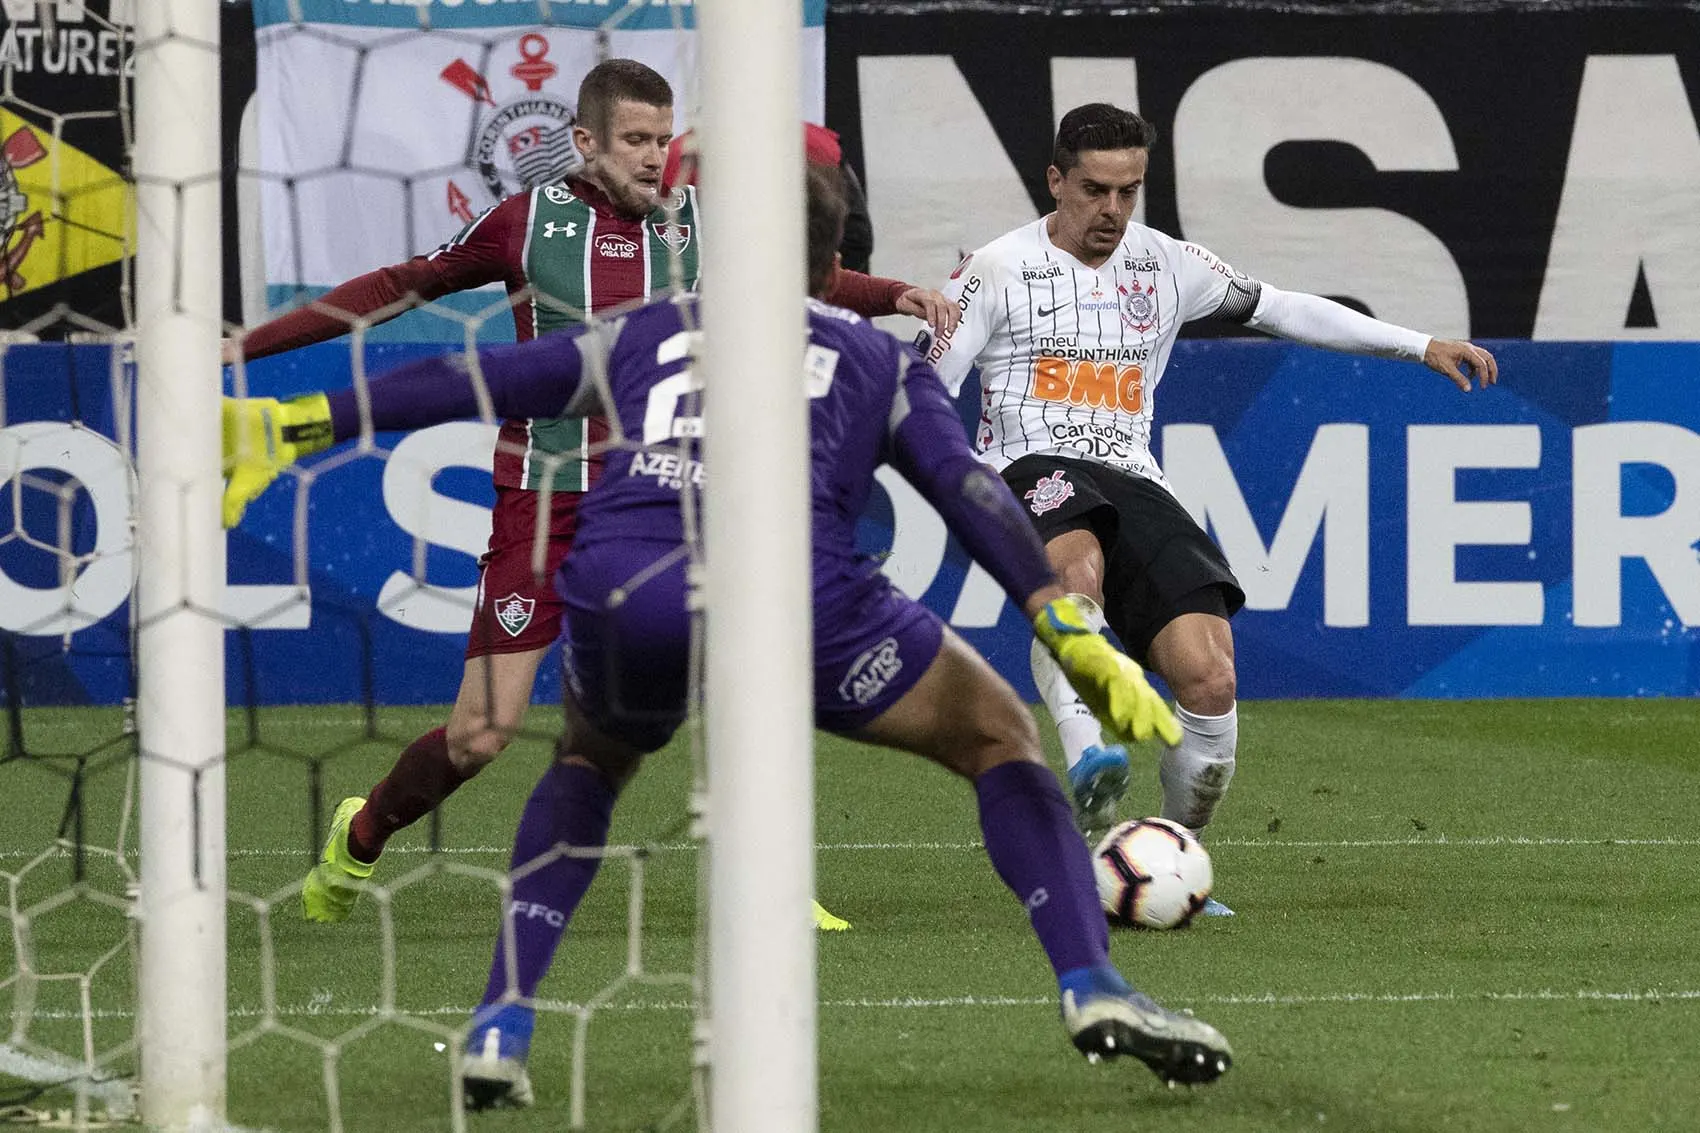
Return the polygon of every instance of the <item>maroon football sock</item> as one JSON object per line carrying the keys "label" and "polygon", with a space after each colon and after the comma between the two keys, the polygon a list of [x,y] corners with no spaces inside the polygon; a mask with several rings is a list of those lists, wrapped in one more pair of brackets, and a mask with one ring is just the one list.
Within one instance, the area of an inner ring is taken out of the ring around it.
{"label": "maroon football sock", "polygon": [[418,738],[402,752],[388,775],[373,787],[364,806],[354,817],[350,825],[348,848],[355,859],[364,862],[375,862],[391,836],[428,814],[477,773],[478,768],[463,772],[455,767],[449,756],[445,729],[438,728]]}

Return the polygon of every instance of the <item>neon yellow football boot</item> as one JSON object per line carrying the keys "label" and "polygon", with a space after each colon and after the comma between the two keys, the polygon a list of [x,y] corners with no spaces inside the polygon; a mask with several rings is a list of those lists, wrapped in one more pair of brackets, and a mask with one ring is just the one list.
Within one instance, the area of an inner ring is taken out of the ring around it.
{"label": "neon yellow football boot", "polygon": [[363,797],[348,797],[337,806],[320,861],[307,875],[302,892],[305,920],[321,923],[340,923],[348,918],[359,896],[362,883],[372,875],[375,864],[361,863],[348,850],[348,835],[352,819],[366,803]]}
{"label": "neon yellow football boot", "polygon": [[837,932],[848,931],[852,926],[850,922],[831,913],[816,900],[813,904],[813,913],[815,926],[818,931],[832,931]]}

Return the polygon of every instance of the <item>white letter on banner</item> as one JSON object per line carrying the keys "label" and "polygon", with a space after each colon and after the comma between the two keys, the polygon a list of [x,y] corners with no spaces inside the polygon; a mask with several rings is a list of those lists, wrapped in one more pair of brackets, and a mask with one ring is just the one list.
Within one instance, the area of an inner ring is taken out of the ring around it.
{"label": "white letter on banner", "polygon": [[[1675,56],[1605,56],[1590,56],[1583,75],[1563,189],[1534,329],[1536,339],[1688,339],[1700,337],[1700,204],[1700,136]],[[1644,274],[1658,326],[1625,328],[1626,317],[1639,272]]]}
{"label": "white letter on banner", "polygon": [[[385,465],[382,482],[384,502],[396,524],[414,538],[431,545],[453,548],[477,559],[487,547],[491,521],[490,509],[435,492],[431,482],[435,474],[447,467],[471,467],[489,472],[499,433],[497,426],[476,422],[454,422],[410,433],[396,445]],[[465,633],[469,629],[477,586],[441,587],[397,570],[385,581],[377,601],[381,613],[399,623],[426,632]]]}
{"label": "white letter on banner", "polygon": [[1333,627],[1361,627],[1369,624],[1368,429],[1364,425],[1337,423],[1318,428],[1271,543],[1266,549],[1212,425],[1173,425],[1163,428],[1164,473],[1174,484],[1177,495],[1201,527],[1211,527],[1244,589],[1249,609],[1285,609],[1324,521],[1324,623]]}
{"label": "white letter on banner", "polygon": [[1436,236],[1410,218],[1379,208],[1293,208],[1273,198],[1263,176],[1268,151],[1287,141],[1337,141],[1359,147],[1378,170],[1452,171],[1459,167],[1446,122],[1426,92],[1406,75],[1386,65],[1353,58],[1247,58],[1218,66],[1197,79],[1182,98],[1174,122],[1177,203],[1184,238],[1207,246],[1243,271],[1281,287],[1359,300],[1379,317],[1448,337],[1468,334],[1468,304],[1464,278],[1448,249]]}
{"label": "white letter on banner", "polygon": [[[1700,558],[1695,545],[1700,538],[1700,435],[1673,424],[1662,422],[1616,422],[1575,428],[1573,435],[1573,551],[1574,625],[1611,628],[1622,624],[1621,559],[1643,558],[1684,626],[1700,625]],[[1637,463],[1664,467],[1676,482],[1673,500],[1664,511],[1650,515],[1622,515],[1622,469]]]}
{"label": "white letter on banner", "polygon": [[[131,527],[135,482],[127,457],[110,439],[82,427],[59,422],[25,422],[0,429],[0,489],[9,495],[14,533],[24,533],[23,503],[33,493],[56,506],[64,489],[44,478],[33,482],[30,474],[39,468],[66,474],[85,490],[93,507],[95,535],[85,561],[69,563],[61,557],[58,563],[60,584],[43,590],[21,584],[0,571],[0,628],[33,636],[72,634],[104,619],[116,610],[130,593],[133,574]],[[59,553],[50,546],[42,554]],[[46,542],[23,535],[30,542]]]}
{"label": "white letter on banner", "polygon": [[864,56],[858,60],[867,196],[874,230],[889,235],[876,242],[872,266],[876,273],[936,287],[965,253],[1037,216],[1020,177],[975,97],[950,56]]}
{"label": "white letter on banner", "polygon": [[1541,444],[1538,425],[1414,425],[1407,428],[1407,624],[1439,626],[1540,625],[1544,617],[1544,594],[1539,581],[1457,582],[1455,548],[1461,545],[1528,545],[1532,530],[1531,505],[1526,501],[1458,501],[1455,495],[1457,468],[1538,468]]}

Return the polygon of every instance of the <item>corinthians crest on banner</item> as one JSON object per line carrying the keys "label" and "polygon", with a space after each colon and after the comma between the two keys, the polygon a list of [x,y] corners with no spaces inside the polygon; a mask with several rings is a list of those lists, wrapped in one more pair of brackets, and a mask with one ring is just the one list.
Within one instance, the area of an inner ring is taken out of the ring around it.
{"label": "corinthians crest on banner", "polygon": [[[571,135],[580,81],[603,58],[635,58],[659,72],[675,89],[675,129],[683,129],[698,86],[693,6],[688,3],[538,3],[528,0],[253,0],[257,49],[255,126],[259,143],[259,253],[244,252],[245,261],[263,261],[265,292],[254,305],[274,309],[312,299],[347,279],[437,248],[502,197],[554,182],[582,165]],[[824,0],[803,0],[801,118],[819,121],[824,115]],[[466,328],[451,318],[407,316],[374,332],[379,340],[462,341]],[[441,298],[438,309],[480,319],[490,341],[511,332],[511,323],[489,317],[493,296],[483,291]],[[699,235],[677,225],[652,232],[653,238],[682,249]]]}
{"label": "corinthians crest on banner", "polygon": [[[544,35],[533,32],[521,36],[515,46],[518,59],[506,67],[507,74],[523,85],[523,94],[498,103],[488,77],[462,56],[443,68],[439,77],[472,100],[482,113],[473,146],[474,168],[489,203],[513,193],[544,185],[576,172],[584,163],[571,138],[575,108],[557,94],[545,92],[544,86],[559,75],[560,67],[549,59],[551,43]],[[448,210],[464,223],[474,217],[473,196],[453,177],[447,187]],[[499,49],[492,56],[499,63],[505,52]]]}

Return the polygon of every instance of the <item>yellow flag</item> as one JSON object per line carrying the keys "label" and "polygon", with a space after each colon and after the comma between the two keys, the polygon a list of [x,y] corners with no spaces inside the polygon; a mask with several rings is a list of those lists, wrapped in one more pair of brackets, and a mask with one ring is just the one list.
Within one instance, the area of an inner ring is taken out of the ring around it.
{"label": "yellow flag", "polygon": [[116,172],[77,148],[53,137],[53,133],[0,108],[0,284],[0,302],[124,258],[134,247],[134,210],[131,186]]}

